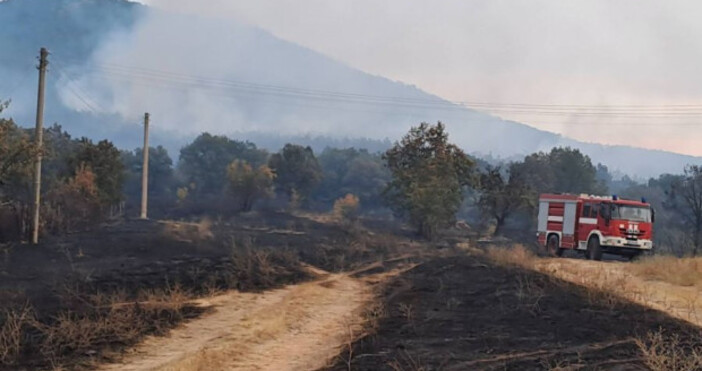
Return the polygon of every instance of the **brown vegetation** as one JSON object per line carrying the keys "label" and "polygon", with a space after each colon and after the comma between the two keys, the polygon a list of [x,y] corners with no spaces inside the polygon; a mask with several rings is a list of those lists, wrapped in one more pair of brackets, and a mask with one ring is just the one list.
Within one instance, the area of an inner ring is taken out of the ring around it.
{"label": "brown vegetation", "polygon": [[92,295],[67,291],[61,294],[61,300],[70,304],[51,317],[39,316],[28,306],[15,309],[5,309],[0,318],[0,340],[3,351],[0,358],[0,366],[11,367],[20,365],[40,368],[46,365],[55,367],[69,363],[76,367],[89,365],[95,361],[113,358],[115,350],[125,346],[133,345],[147,334],[163,334],[175,324],[184,319],[197,314],[201,310],[188,304],[189,294],[176,287],[165,290],[155,290],[143,291],[134,296],[128,296],[123,293],[99,294]]}
{"label": "brown vegetation", "polygon": [[358,217],[360,205],[360,202],[358,197],[352,194],[348,194],[342,198],[337,199],[334,203],[333,208],[333,214],[338,220],[343,221],[353,221]]}
{"label": "brown vegetation", "polygon": [[667,334],[663,329],[658,331],[650,332],[644,336],[636,339],[635,341],[642,354],[645,365],[652,371],[665,371],[670,370],[689,371],[693,371],[702,369],[702,339],[698,338],[688,339],[681,338],[680,334]]}
{"label": "brown vegetation", "polygon": [[702,258],[679,258],[672,256],[654,256],[649,258],[643,259],[631,265],[630,270],[635,274],[645,279],[652,280],[658,280],[681,286],[693,286],[702,287]]}

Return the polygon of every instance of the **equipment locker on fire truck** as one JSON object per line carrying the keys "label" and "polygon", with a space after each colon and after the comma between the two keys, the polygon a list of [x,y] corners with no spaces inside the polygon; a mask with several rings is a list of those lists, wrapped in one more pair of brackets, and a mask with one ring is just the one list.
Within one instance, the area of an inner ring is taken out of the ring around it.
{"label": "equipment locker on fire truck", "polygon": [[589,259],[600,260],[604,252],[633,258],[643,253],[653,251],[653,233],[654,211],[645,200],[637,201],[620,199],[615,196],[604,196],[557,194],[541,194],[539,202],[537,236],[539,244],[545,247],[551,255],[560,256],[565,249],[582,250]]}

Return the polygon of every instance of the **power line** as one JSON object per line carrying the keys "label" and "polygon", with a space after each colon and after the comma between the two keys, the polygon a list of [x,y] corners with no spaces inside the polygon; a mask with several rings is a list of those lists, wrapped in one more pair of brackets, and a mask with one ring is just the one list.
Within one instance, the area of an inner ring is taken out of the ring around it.
{"label": "power line", "polygon": [[369,105],[394,106],[406,108],[416,108],[463,111],[467,109],[495,114],[542,116],[591,117],[600,118],[680,119],[699,118],[702,114],[702,105],[669,105],[649,106],[639,105],[605,106],[565,105],[484,103],[474,102],[454,102],[438,99],[396,97],[338,92],[253,83],[233,80],[209,78],[136,67],[129,67],[112,64],[95,64],[85,68],[88,73],[104,73],[114,78],[127,80],[134,83],[165,88],[198,89],[217,91],[216,95],[232,97],[253,94],[300,100],[312,100],[341,103]]}
{"label": "power line", "polygon": [[340,97],[368,98],[401,102],[461,105],[467,105],[481,107],[506,108],[531,108],[560,110],[569,109],[580,109],[585,111],[600,110],[609,113],[615,113],[622,110],[638,112],[642,110],[672,110],[685,112],[694,109],[696,113],[702,113],[702,104],[652,105],[568,105],[546,104],[510,103],[495,103],[468,101],[450,101],[439,98],[434,99],[384,96],[300,88],[285,86],[253,83],[233,80],[209,78],[172,72],[136,67],[131,67],[110,63],[102,63],[87,66],[88,69],[101,71],[109,74],[124,75],[135,77],[140,76],[150,78],[162,78],[174,80],[181,80],[186,79],[190,81],[205,84],[224,84],[242,87],[273,89],[279,91],[312,94],[322,94]]}
{"label": "power line", "polygon": [[[349,98],[331,95],[315,95],[307,93],[301,94],[297,92],[278,89],[274,90],[258,87],[221,85],[221,83],[209,84],[198,81],[186,80],[149,75],[141,75],[110,71],[103,71],[116,78],[129,80],[138,79],[145,82],[151,82],[150,85],[166,87],[173,87],[177,86],[188,88],[244,91],[253,94],[260,94],[284,97],[313,99],[349,103],[353,103],[400,106],[405,107],[409,106],[418,108],[463,110],[468,109],[475,110],[475,107],[468,107],[460,106],[450,102],[443,102],[439,103],[427,101],[416,103],[397,101],[377,100],[366,98]],[[637,118],[682,118],[697,117],[702,115],[702,111],[694,112],[647,112],[631,111],[627,112],[617,111],[574,111],[554,110],[548,111],[505,109],[493,109],[486,110],[493,113],[544,115],[549,116],[611,116]]]}
{"label": "power line", "polygon": [[[79,91],[80,90],[82,91],[79,86],[71,77],[67,70],[63,68],[62,63],[54,59],[54,64],[57,70],[62,77],[67,81],[66,88],[77,98],[91,111],[95,114],[99,114],[98,113],[94,106]],[[95,103],[103,112],[107,111],[101,108],[99,104]],[[88,96],[88,94],[85,95]]]}

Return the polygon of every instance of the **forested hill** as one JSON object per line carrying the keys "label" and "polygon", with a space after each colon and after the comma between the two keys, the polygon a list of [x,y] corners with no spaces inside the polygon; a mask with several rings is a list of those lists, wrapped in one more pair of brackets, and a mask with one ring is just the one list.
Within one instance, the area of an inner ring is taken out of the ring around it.
{"label": "forested hill", "polygon": [[316,146],[321,147],[320,138],[328,137],[345,143],[358,144],[353,138],[362,138],[373,147],[384,147],[421,121],[446,123],[451,138],[468,152],[510,158],[565,145],[575,147],[614,170],[640,177],[650,177],[666,172],[679,173],[685,164],[699,162],[699,158],[665,152],[579,142],[554,134],[451,104],[416,87],[365,73],[306,48],[278,38],[261,29],[234,23],[168,14],[122,0],[8,0],[0,2],[0,99],[12,98],[11,108],[4,112],[26,127],[33,123],[36,94],[36,56],[40,47],[45,46],[51,51],[45,122],[57,122],[75,135],[111,139],[120,147],[133,148],[140,144],[139,118],[144,111],[151,112],[153,119],[153,141],[175,152],[198,132],[207,131],[278,145],[288,139],[315,140]]}

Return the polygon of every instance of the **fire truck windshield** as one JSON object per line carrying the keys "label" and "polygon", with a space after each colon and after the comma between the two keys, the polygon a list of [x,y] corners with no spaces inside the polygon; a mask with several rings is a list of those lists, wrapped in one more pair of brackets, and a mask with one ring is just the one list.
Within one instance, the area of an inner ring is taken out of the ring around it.
{"label": "fire truck windshield", "polygon": [[650,223],[651,221],[651,209],[648,207],[644,207],[625,205],[620,205],[612,204],[612,218],[615,219],[643,222]]}

